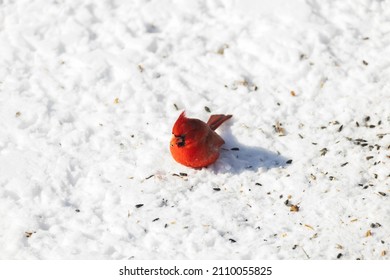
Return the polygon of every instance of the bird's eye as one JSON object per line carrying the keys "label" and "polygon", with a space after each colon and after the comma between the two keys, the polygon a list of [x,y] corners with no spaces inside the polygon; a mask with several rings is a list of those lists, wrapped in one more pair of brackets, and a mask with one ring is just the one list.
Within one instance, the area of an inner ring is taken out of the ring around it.
{"label": "bird's eye", "polygon": [[176,143],[178,147],[184,147],[185,145],[185,135],[173,135],[175,136],[177,140]]}

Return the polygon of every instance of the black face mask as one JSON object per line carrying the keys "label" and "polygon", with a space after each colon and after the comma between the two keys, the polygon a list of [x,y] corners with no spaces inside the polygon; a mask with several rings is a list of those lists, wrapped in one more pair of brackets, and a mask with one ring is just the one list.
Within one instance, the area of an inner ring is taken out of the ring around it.
{"label": "black face mask", "polygon": [[178,141],[176,143],[178,147],[184,147],[185,145],[185,135],[174,135]]}

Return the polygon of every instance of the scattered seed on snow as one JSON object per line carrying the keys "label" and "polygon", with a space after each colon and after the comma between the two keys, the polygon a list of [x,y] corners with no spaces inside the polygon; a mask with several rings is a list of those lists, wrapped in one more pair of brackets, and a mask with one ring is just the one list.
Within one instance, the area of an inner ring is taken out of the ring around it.
{"label": "scattered seed on snow", "polygon": [[298,212],[300,208],[298,205],[291,205],[290,210],[290,212]]}
{"label": "scattered seed on snow", "polygon": [[212,189],[215,191],[220,191],[221,189],[217,187]]}
{"label": "scattered seed on snow", "polygon": [[379,223],[371,223],[370,226],[372,228],[377,228],[383,226]]}
{"label": "scattered seed on snow", "polygon": [[326,148],[324,148],[320,150],[321,156],[327,155],[326,154],[328,151],[328,149]]}
{"label": "scattered seed on snow", "polygon": [[145,205],[143,204],[138,204],[134,206],[137,208],[139,208]]}
{"label": "scattered seed on snow", "polygon": [[346,162],[342,164],[341,163],[341,167],[347,166],[346,165],[350,162]]}
{"label": "scattered seed on snow", "polygon": [[239,151],[239,148],[238,147],[234,147],[230,149],[233,151]]}
{"label": "scattered seed on snow", "polygon": [[286,164],[291,164],[293,160],[291,159],[290,159],[286,161]]}
{"label": "scattered seed on snow", "polygon": [[311,226],[307,224],[304,225],[304,226],[312,230],[313,230],[315,229]]}
{"label": "scattered seed on snow", "polygon": [[25,232],[25,236],[28,238],[32,236],[33,233],[37,233],[35,232]]}

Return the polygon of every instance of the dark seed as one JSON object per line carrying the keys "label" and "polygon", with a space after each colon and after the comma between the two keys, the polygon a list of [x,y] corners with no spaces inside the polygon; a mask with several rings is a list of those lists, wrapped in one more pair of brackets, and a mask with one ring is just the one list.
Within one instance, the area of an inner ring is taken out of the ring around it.
{"label": "dark seed", "polygon": [[174,103],[175,104],[173,104],[176,110],[179,110],[178,106]]}
{"label": "dark seed", "polygon": [[187,173],[180,172],[180,174],[179,172],[180,176],[184,176],[182,177],[188,176]]}
{"label": "dark seed", "polygon": [[338,132],[341,132],[343,128],[343,125],[341,125],[338,130]]}
{"label": "dark seed", "polygon": [[362,188],[365,189],[366,189],[370,186],[367,185]]}
{"label": "dark seed", "polygon": [[145,205],[143,204],[138,204],[134,206],[137,208],[139,208]]}
{"label": "dark seed", "polygon": [[379,223],[371,223],[370,226],[372,228],[377,228],[383,226]]}
{"label": "dark seed", "polygon": [[295,245],[291,248],[294,250],[299,246],[297,245]]}
{"label": "dark seed", "polygon": [[337,259],[340,259],[343,255],[344,254],[340,253],[337,255]]}
{"label": "dark seed", "polygon": [[363,59],[362,63],[367,66],[369,64],[364,60]]}
{"label": "dark seed", "polygon": [[386,193],[382,192],[378,192],[380,195],[384,196],[388,195]]}
{"label": "dark seed", "polygon": [[80,211],[80,209],[76,209],[75,212],[79,213]]}
{"label": "dark seed", "polygon": [[369,37],[365,37],[361,40],[369,40]]}
{"label": "dark seed", "polygon": [[369,144],[365,143],[360,145],[362,146],[363,147],[364,147],[368,145]]}
{"label": "dark seed", "polygon": [[368,122],[370,120],[370,116],[366,116],[364,120],[366,122]]}
{"label": "dark seed", "polygon": [[378,178],[378,174],[374,173],[374,178],[377,179]]}
{"label": "dark seed", "polygon": [[235,147],[230,149],[233,151],[239,151],[239,148],[237,147]]}
{"label": "dark seed", "polygon": [[204,108],[206,112],[210,113],[211,111],[209,107],[205,106]]}
{"label": "dark seed", "polygon": [[360,125],[359,126],[359,122],[356,121],[356,126],[359,127]]}
{"label": "dark seed", "polygon": [[289,200],[288,198],[284,203],[286,206],[291,206],[292,205]]}
{"label": "dark seed", "polygon": [[377,126],[373,125],[369,125],[369,128],[375,128]]}
{"label": "dark seed", "polygon": [[214,191],[220,191],[222,189],[218,188],[213,188]]}
{"label": "dark seed", "polygon": [[319,143],[312,142],[313,145],[317,145]]}
{"label": "dark seed", "polygon": [[156,218],[151,221],[153,222],[160,220],[158,219],[160,218]]}
{"label": "dark seed", "polygon": [[305,138],[300,134],[298,134],[301,139]]}
{"label": "dark seed", "polygon": [[321,154],[321,156],[327,155],[325,154],[329,151],[328,150],[327,148],[324,148],[320,150]]}
{"label": "dark seed", "polygon": [[255,183],[255,185],[262,186],[262,184],[260,183]]}
{"label": "dark seed", "polygon": [[369,160],[373,158],[373,156],[368,156],[367,155],[366,160]]}
{"label": "dark seed", "polygon": [[286,164],[291,164],[292,163],[292,159],[288,160],[287,159]]}
{"label": "dark seed", "polygon": [[153,177],[155,175],[151,175],[145,178],[147,180]]}
{"label": "dark seed", "polygon": [[236,243],[237,241],[233,239],[230,238],[229,241],[232,243]]}
{"label": "dark seed", "polygon": [[344,162],[346,163],[341,164],[341,167],[343,167],[347,165],[348,163],[349,162]]}
{"label": "dark seed", "polygon": [[167,228],[168,226],[168,224],[166,224],[165,223],[164,228]]}
{"label": "dark seed", "polygon": [[360,138],[356,139],[355,140],[355,141],[360,142],[367,142],[367,140]]}

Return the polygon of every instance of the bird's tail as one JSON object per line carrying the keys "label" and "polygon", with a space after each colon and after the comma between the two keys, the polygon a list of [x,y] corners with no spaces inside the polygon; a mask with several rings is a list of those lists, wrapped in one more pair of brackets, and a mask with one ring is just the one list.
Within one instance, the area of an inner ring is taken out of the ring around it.
{"label": "bird's tail", "polygon": [[216,115],[211,115],[207,123],[212,130],[216,130],[221,124],[232,117],[232,115],[228,115],[218,114]]}

